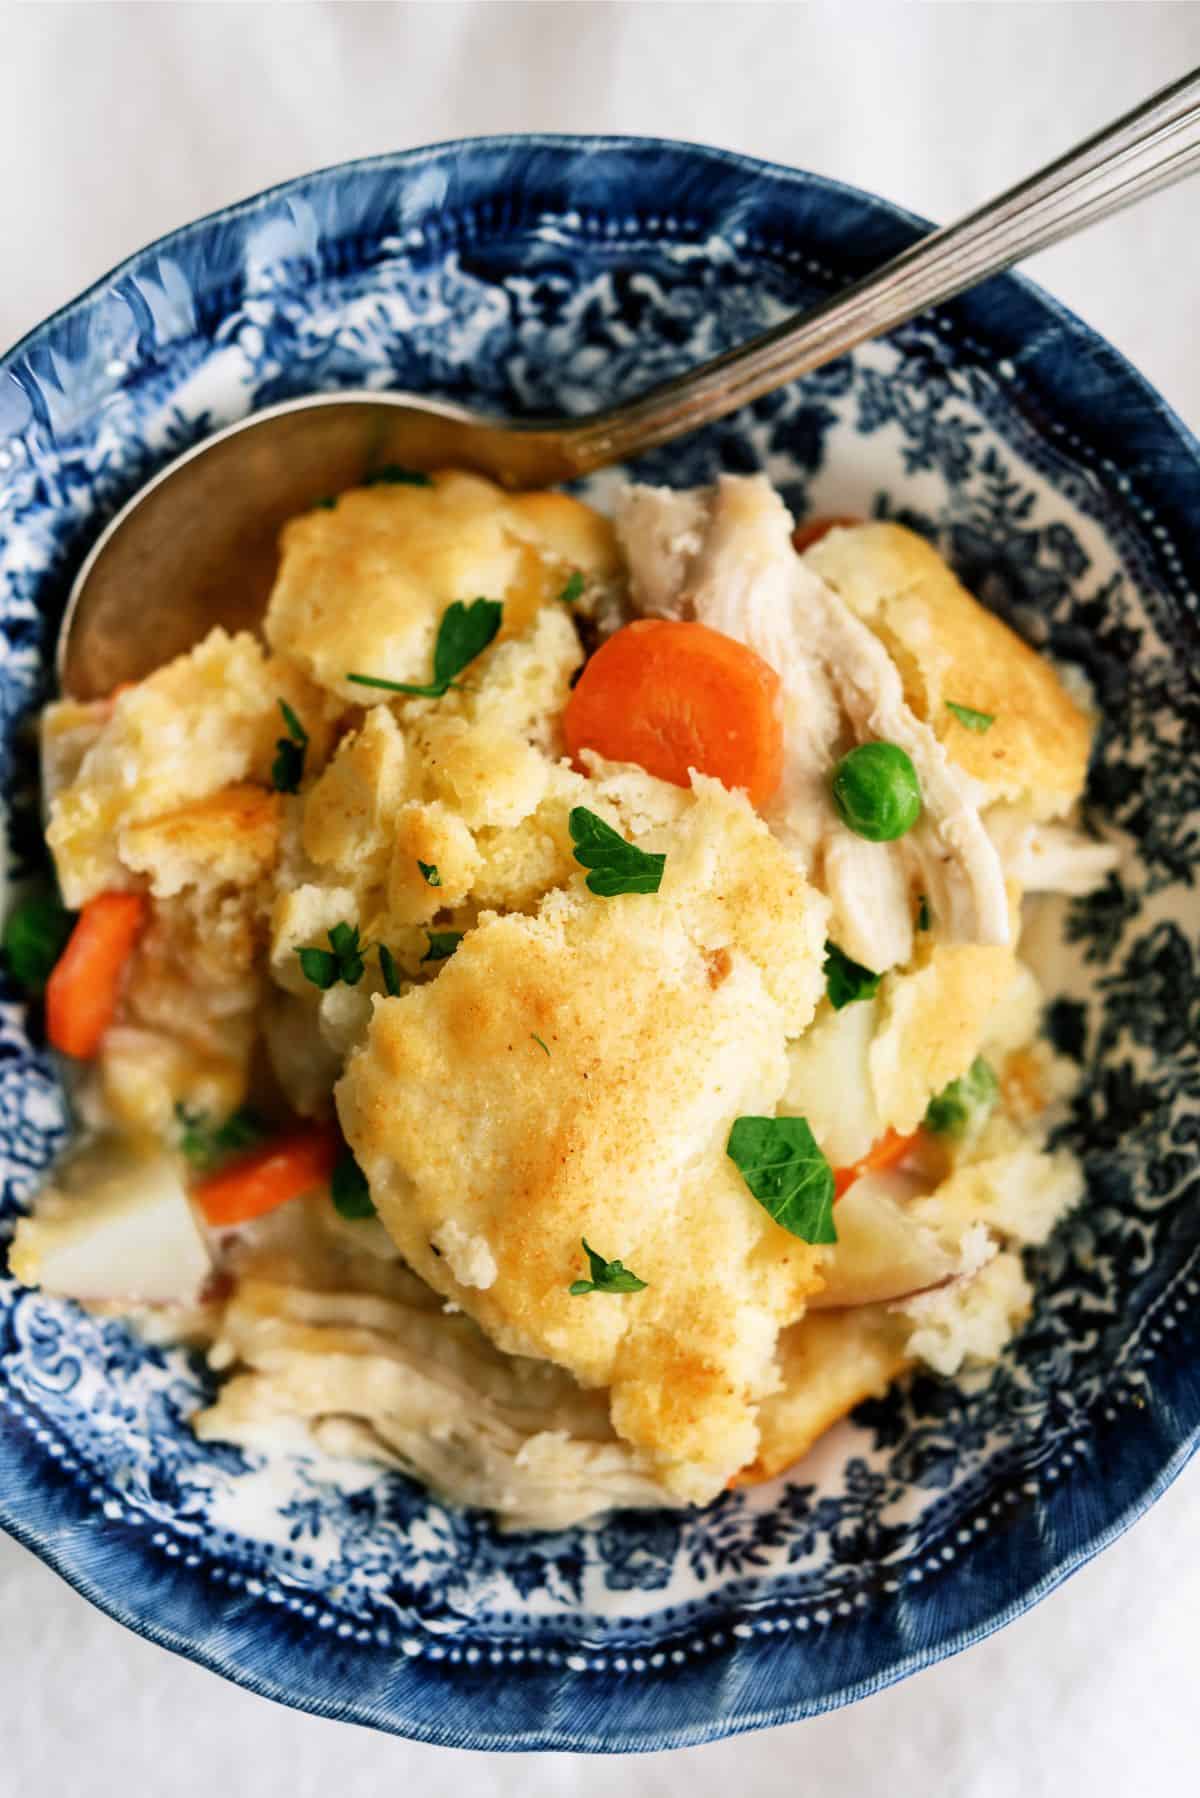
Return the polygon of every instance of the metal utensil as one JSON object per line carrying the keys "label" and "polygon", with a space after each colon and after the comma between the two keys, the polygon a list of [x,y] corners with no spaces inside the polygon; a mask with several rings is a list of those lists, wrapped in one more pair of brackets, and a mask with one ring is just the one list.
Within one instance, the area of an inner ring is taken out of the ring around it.
{"label": "metal utensil", "polygon": [[275,572],[279,526],[323,496],[346,489],[390,462],[421,470],[448,464],[485,473],[516,489],[550,485],[612,464],[720,418],[1057,241],[1200,169],[1200,71],[1193,71],[1043,170],[953,225],[935,231],[873,274],[819,307],[619,406],[582,418],[505,421],[418,394],[362,392],[316,395],[267,409],[209,438],[162,471],[116,515],[92,549],[74,584],[58,643],[57,666],[62,689],[77,698],[97,697],[188,649],[214,626],[251,627],[262,617]]}

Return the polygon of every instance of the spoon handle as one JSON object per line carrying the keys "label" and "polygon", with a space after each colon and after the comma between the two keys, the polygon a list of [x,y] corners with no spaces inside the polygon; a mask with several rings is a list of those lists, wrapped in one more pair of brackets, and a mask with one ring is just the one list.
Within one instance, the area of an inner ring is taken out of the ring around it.
{"label": "spoon handle", "polygon": [[581,472],[628,457],[723,417],[759,396],[832,360],[994,274],[1200,169],[1200,70],[1194,70],[1015,187],[953,224],[935,231],[873,273],[826,302],[622,406],[580,422],[568,431],[571,460]]}

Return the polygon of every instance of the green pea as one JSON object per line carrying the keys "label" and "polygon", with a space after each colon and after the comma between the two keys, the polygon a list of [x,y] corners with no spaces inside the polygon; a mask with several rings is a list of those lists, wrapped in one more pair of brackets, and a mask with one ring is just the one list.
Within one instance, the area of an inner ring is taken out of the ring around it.
{"label": "green pea", "polygon": [[838,763],[832,777],[833,798],[844,821],[855,833],[871,841],[890,841],[901,837],[915,825],[921,813],[921,795],[916,771],[910,758],[898,745],[874,741],[849,751]]}

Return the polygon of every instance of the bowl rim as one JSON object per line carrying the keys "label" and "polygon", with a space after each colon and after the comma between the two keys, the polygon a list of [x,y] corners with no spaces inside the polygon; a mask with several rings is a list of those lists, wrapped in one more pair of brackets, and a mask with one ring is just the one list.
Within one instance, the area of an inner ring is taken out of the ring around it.
{"label": "bowl rim", "polygon": [[[1182,1430],[1179,1406],[1172,1407],[1169,1435],[1162,1420],[1122,1418],[1122,1453],[1129,1451],[1121,1504],[1090,1518],[1069,1549],[1048,1547],[1030,1518],[1015,1520],[1010,1550],[1026,1538],[1043,1571],[1016,1588],[1003,1559],[995,1567],[1011,1596],[1001,1602],[985,1594],[972,1617],[955,1628],[935,1625],[915,1649],[883,1656],[869,1674],[796,1698],[764,1703],[764,1693],[805,1687],[806,1643],[797,1633],[772,1640],[765,1623],[713,1655],[708,1670],[722,1709],[701,1714],[682,1671],[678,1688],[663,1684],[657,1709],[642,1702],[618,1724],[606,1697],[603,1733],[558,1722],[531,1729],[495,1731],[453,1724],[453,1714],[486,1713],[486,1695],[513,1679],[510,1670],[478,1668],[467,1683],[442,1663],[430,1679],[420,1658],[394,1672],[373,1702],[340,1697],[337,1681],[323,1679],[309,1639],[285,1652],[278,1636],[263,1649],[273,1618],[264,1601],[254,1607],[254,1628],[247,1627],[250,1597],[233,1606],[243,1628],[200,1610],[180,1567],[149,1581],[137,1543],[114,1536],[98,1556],[91,1538],[100,1515],[72,1488],[55,1484],[50,1461],[11,1451],[0,1457],[0,1525],[98,1609],[136,1633],[258,1694],[307,1712],[368,1725],[428,1743],[488,1750],[543,1749],[624,1752],[692,1745],[755,1728],[779,1725],[845,1705],[972,1645],[1032,1607],[1117,1538],[1158,1499],[1200,1447],[1200,1369],[1179,1371],[1192,1427]],[[131,253],[27,331],[0,358],[0,376],[153,259],[224,224],[233,224],[318,184],[375,171],[403,178],[436,158],[484,152],[519,157],[535,152],[690,157],[866,213],[904,242],[931,228],[927,221],[888,200],[830,177],[692,141],[631,134],[501,133],[462,138],[330,164],[279,182],[173,229]],[[1200,441],[1159,392],[1093,328],[1026,277],[1007,273],[939,309],[942,314],[981,321],[976,327],[992,341],[1012,327],[987,316],[998,301],[1039,320],[1046,340],[1081,339],[1106,378],[1137,404],[1138,438],[1130,450],[1062,372],[1045,368],[1041,342],[1029,345],[1023,368],[1047,391],[1054,414],[1080,415],[1092,444],[1107,440],[1154,488],[1154,510],[1182,531],[1200,512]],[[532,1689],[544,1688],[546,1717],[595,1714],[595,1702],[577,1689],[592,1676],[584,1666],[530,1675]],[[1174,458],[1169,477],[1151,463],[1154,450]],[[673,1709],[690,1720],[668,1724],[657,1719]]]}

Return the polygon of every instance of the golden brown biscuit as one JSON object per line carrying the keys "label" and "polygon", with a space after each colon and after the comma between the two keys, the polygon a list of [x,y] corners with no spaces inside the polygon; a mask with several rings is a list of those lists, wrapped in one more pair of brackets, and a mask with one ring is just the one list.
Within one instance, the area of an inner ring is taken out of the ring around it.
{"label": "golden brown biscuit", "polygon": [[[1064,815],[1082,792],[1090,742],[1090,722],[1065,689],[1054,668],[968,593],[934,548],[915,533],[895,524],[877,522],[833,530],[805,553],[805,561],[867,622],[888,648],[903,678],[906,701],[918,717],[930,724],[958,765],[1006,799],[1025,802],[1039,820]],[[968,729],[947,709],[947,701],[993,716],[995,721],[983,734]]]}
{"label": "golden brown biscuit", "polygon": [[762,1402],[759,1412],[760,1442],[756,1458],[736,1475],[736,1485],[757,1484],[777,1476],[798,1461],[821,1435],[868,1397],[878,1396],[913,1363],[905,1348],[906,1328],[881,1306],[852,1311],[810,1315],[782,1333],[777,1353],[782,1387]]}
{"label": "golden brown biscuit", "polygon": [[443,471],[426,486],[380,484],[343,493],[331,508],[320,508],[287,523],[281,535],[281,561],[266,618],[266,635],[273,648],[292,656],[321,684],[360,704],[386,703],[389,695],[346,682],[352,671],[405,683],[429,683],[437,628],[450,603],[483,597],[503,603],[500,640],[526,632],[542,606],[553,602],[576,567],[595,586],[613,582],[617,561],[611,524],[580,502],[562,494],[513,497],[480,476]]}
{"label": "golden brown biscuit", "polygon": [[278,793],[247,783],[238,783],[184,806],[121,829],[118,836],[119,857],[126,868],[149,876],[151,892],[160,898],[176,895],[186,887],[207,887],[223,885],[252,886],[273,868],[279,849],[282,799]]}
{"label": "golden brown biscuit", "polygon": [[[341,1119],[386,1225],[410,1265],[510,1351],[552,1360],[589,1385],[610,1385],[615,1430],[649,1457],[667,1485],[681,1497],[708,1498],[755,1453],[754,1401],[770,1382],[774,1337],[819,1282],[819,1252],[778,1228],[750,1195],[724,1148],[735,1116],[773,1112],[786,1080],[785,1043],[808,1022],[820,991],[825,908],[742,799],[708,783],[678,823],[654,839],[668,857],[660,893],[596,899],[581,888],[551,895],[536,918],[485,916],[432,983],[377,1006],[366,1049],[351,1061],[337,1093]],[[648,1285],[636,1294],[571,1296],[570,1283],[586,1273],[581,1236],[601,1254],[622,1259]]]}

